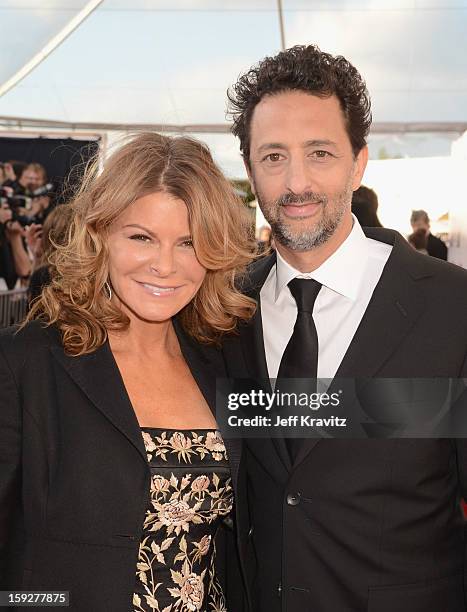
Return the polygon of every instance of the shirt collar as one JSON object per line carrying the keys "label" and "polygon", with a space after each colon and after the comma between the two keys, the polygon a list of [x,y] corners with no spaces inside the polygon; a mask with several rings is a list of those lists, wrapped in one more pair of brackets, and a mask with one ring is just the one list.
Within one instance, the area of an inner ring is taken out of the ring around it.
{"label": "shirt collar", "polygon": [[351,232],[345,240],[331,256],[312,272],[308,273],[303,273],[293,267],[283,259],[277,250],[275,298],[276,302],[281,293],[293,278],[313,278],[329,289],[354,301],[357,299],[361,283],[364,277],[369,251],[367,239],[356,217],[352,215],[353,219],[353,224]]}

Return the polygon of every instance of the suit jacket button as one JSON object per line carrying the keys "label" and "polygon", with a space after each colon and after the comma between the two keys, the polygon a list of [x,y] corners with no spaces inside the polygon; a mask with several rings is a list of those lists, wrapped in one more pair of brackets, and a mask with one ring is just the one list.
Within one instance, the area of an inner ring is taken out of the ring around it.
{"label": "suit jacket button", "polygon": [[248,538],[251,538],[253,536],[254,530],[254,526],[252,526],[254,525],[250,526],[248,533]]}
{"label": "suit jacket button", "polygon": [[233,530],[234,528],[234,524],[232,518],[228,517],[225,517],[223,520],[224,525],[230,530]]}
{"label": "suit jacket button", "polygon": [[287,496],[286,500],[288,505],[293,506],[300,504],[301,499],[301,495],[300,493],[290,494],[290,492]]}
{"label": "suit jacket button", "polygon": [[277,589],[278,598],[279,597],[281,597],[282,587],[281,583],[279,583]]}

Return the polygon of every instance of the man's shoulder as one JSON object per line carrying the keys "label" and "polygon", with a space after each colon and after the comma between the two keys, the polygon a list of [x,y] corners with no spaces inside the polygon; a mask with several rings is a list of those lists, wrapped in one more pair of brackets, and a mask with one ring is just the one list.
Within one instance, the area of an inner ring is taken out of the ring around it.
{"label": "man's shoulder", "polygon": [[433,276],[437,282],[446,282],[458,284],[460,290],[467,289],[467,269],[439,258],[421,253],[411,248],[407,253],[407,258],[416,263],[415,269],[420,271],[421,273],[425,272]]}
{"label": "man's shoulder", "polygon": [[454,264],[421,253],[412,248],[401,234],[394,230],[383,228],[365,228],[365,233],[368,238],[390,245],[396,249],[397,259],[398,263],[405,265],[408,272],[415,276],[432,275],[445,280],[465,284],[467,285],[467,270]]}
{"label": "man's shoulder", "polygon": [[265,256],[262,256],[251,263],[244,274],[237,279],[237,285],[240,291],[250,294],[252,293],[259,292],[267,277],[271,269],[276,262],[276,252],[274,251]]}

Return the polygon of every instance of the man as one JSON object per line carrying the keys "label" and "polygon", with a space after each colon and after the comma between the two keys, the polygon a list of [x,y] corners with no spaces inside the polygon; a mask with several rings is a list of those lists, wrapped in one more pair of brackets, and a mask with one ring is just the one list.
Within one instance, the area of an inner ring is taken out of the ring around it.
{"label": "man", "polygon": [[23,205],[16,208],[17,214],[25,218],[23,222],[28,222],[42,223],[48,214],[51,201],[50,197],[47,193],[42,195],[37,195],[37,190],[46,186],[47,180],[47,174],[45,168],[41,164],[33,162],[26,165],[19,175],[14,188],[13,195],[23,201]]}
{"label": "man", "polygon": [[45,169],[40,163],[29,163],[24,169],[22,173],[18,178],[18,182],[22,189],[22,193],[33,193],[37,189],[45,185],[47,181],[47,177]]}
{"label": "man", "polygon": [[439,238],[431,234],[430,229],[430,220],[426,211],[422,210],[413,210],[411,216],[410,222],[414,233],[418,230],[423,230],[427,238],[427,250],[429,255],[447,261],[448,251],[446,244]]}
{"label": "man", "polygon": [[[352,192],[359,187],[368,158],[366,139],[371,123],[370,103],[364,80],[347,60],[324,53],[314,46],[298,46],[264,60],[243,75],[229,93],[234,126],[255,195],[272,230],[277,251],[253,264],[244,291],[258,300],[258,310],[252,322],[240,327],[239,336],[226,339],[223,348],[229,378],[283,378],[286,371],[297,377],[422,378],[467,376],[467,271],[416,253],[397,232],[380,228],[362,229],[351,213]],[[293,439],[245,440],[239,473],[232,476],[236,489],[238,546],[253,612],[458,612],[467,610],[464,599],[464,526],[459,503],[460,494],[467,495],[467,447],[464,441],[445,439]]]}

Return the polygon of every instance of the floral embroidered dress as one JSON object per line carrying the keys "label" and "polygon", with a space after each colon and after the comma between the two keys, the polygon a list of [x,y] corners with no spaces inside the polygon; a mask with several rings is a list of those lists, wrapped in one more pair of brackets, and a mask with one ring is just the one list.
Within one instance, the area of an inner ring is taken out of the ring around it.
{"label": "floral embroidered dress", "polygon": [[133,612],[226,612],[224,595],[216,579],[214,567],[215,553],[214,538],[222,520],[232,512],[233,494],[225,446],[219,432],[208,430],[183,431],[143,428],[142,432],[151,472],[150,505],[146,512],[138,558],[135,590],[133,597]]}

